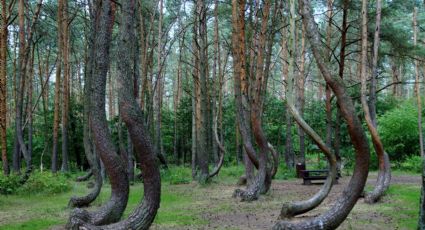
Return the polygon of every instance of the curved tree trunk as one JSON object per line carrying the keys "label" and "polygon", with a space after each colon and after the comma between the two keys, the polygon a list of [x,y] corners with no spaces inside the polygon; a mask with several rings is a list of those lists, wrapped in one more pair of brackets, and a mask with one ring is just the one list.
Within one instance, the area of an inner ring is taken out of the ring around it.
{"label": "curved tree trunk", "polygon": [[[329,147],[322,139],[304,120],[302,116],[296,107],[294,101],[294,83],[295,81],[293,72],[290,72],[287,76],[286,94],[287,106],[288,109],[298,124],[299,128],[304,132],[308,134],[322,151],[325,155],[329,163],[329,172],[326,181],[322,187],[314,196],[309,199],[304,201],[300,201],[289,203],[285,203],[282,207],[280,217],[282,219],[289,218],[309,211],[320,205],[322,201],[326,198],[330,191],[335,181],[337,170],[337,166],[336,157]],[[290,40],[289,45],[289,49],[290,53],[294,53],[296,49],[292,40]],[[295,61],[295,57],[290,57],[289,66],[293,66]],[[295,24],[291,25],[291,30],[294,29]],[[291,13],[295,13],[295,9],[291,9]],[[290,5],[293,7],[294,3]],[[300,75],[299,77],[305,77]],[[291,17],[295,17],[294,15]]]}
{"label": "curved tree trunk", "polygon": [[213,177],[218,174],[224,162],[224,156],[226,151],[224,146],[220,141],[217,130],[217,115],[216,115],[213,126],[214,132],[214,138],[216,142],[219,149],[219,159],[216,166],[213,168],[212,172],[209,173],[208,179],[212,178]]}
{"label": "curved tree trunk", "polygon": [[279,155],[275,149],[272,144],[268,143],[268,146],[269,150],[271,153],[273,161],[273,165],[270,171],[270,175],[273,180],[274,178],[277,173],[279,165]]}
{"label": "curved tree trunk", "polygon": [[76,182],[83,182],[88,180],[93,176],[93,172],[91,168],[85,175],[77,177],[76,180]]}
{"label": "curved tree trunk", "polygon": [[77,208],[72,211],[67,228],[76,229],[88,223],[94,225],[103,225],[113,223],[120,219],[126,207],[129,193],[129,183],[125,167],[114,146],[109,130],[106,118],[105,103],[106,80],[109,63],[109,52],[113,23],[114,7],[112,1],[103,1],[99,0],[94,3],[95,26],[94,33],[96,37],[94,40],[95,51],[93,56],[94,60],[94,66],[92,78],[91,97],[90,117],[89,121],[91,129],[97,131],[92,133],[96,150],[100,157],[104,165],[111,184],[111,196],[109,201],[98,210],[93,212]]}
{"label": "curved tree trunk", "polygon": [[[258,47],[257,54],[256,73],[253,88],[254,95],[251,106],[251,124],[254,137],[259,148],[258,159],[258,172],[252,184],[248,186],[246,191],[239,190],[236,194],[242,198],[242,201],[252,201],[258,199],[259,195],[265,193],[269,190],[271,183],[271,177],[270,172],[267,168],[267,156],[269,149],[267,139],[262,128],[261,110],[262,100],[262,86],[264,75],[264,61],[263,52],[265,49],[265,41],[270,10],[270,0],[265,0],[263,8],[263,15],[261,27],[261,31],[256,42]],[[244,20],[243,14],[239,14],[238,21]],[[239,4],[239,9],[242,11],[245,4]],[[242,57],[239,61],[245,61]],[[241,32],[239,36],[244,36]]]}
{"label": "curved tree trunk", "polygon": [[377,0],[377,15],[374,47],[372,76],[370,93],[370,104],[368,104],[367,99],[367,51],[368,47],[367,36],[367,17],[364,15],[362,26],[364,27],[362,31],[362,42],[361,65],[361,101],[367,126],[371,135],[375,151],[378,157],[379,167],[379,171],[377,181],[374,190],[371,192],[366,194],[365,198],[365,202],[370,203],[376,203],[384,194],[384,193],[388,188],[391,176],[390,171],[390,163],[388,155],[384,150],[383,145],[376,128],[376,110],[375,106],[376,100],[375,98],[376,84],[377,61],[379,41],[380,6],[381,1]]}
{"label": "curved tree trunk", "polygon": [[295,222],[291,221],[279,221],[274,227],[274,229],[335,229],[344,221],[356,203],[365,185],[368,173],[369,159],[370,155],[369,148],[366,136],[360,121],[356,115],[353,103],[341,79],[337,76],[332,76],[325,63],[325,54],[321,47],[321,39],[319,34],[317,25],[314,20],[309,0],[299,0],[300,7],[303,17],[303,21],[305,25],[308,39],[309,39],[313,53],[319,68],[326,81],[332,89],[337,97],[338,103],[341,109],[341,113],[347,124],[350,137],[356,152],[355,158],[356,162],[352,178],[349,183],[335,203],[328,211],[318,216]]}
{"label": "curved tree trunk", "polygon": [[140,229],[148,229],[155,217],[159,207],[161,187],[160,182],[160,174],[159,169],[156,163],[156,157],[148,134],[144,126],[144,121],[142,112],[133,94],[132,81],[131,58],[125,53],[129,48],[131,49],[134,43],[134,22],[135,0],[122,1],[122,24],[121,24],[119,44],[121,48],[118,52],[119,61],[118,66],[118,72],[119,76],[118,81],[119,100],[120,114],[127,127],[136,152],[138,154],[141,165],[144,184],[144,196],[143,200],[130,215],[127,219],[114,224],[103,226],[95,226],[88,224],[82,224],[86,229],[109,229],[113,230]]}

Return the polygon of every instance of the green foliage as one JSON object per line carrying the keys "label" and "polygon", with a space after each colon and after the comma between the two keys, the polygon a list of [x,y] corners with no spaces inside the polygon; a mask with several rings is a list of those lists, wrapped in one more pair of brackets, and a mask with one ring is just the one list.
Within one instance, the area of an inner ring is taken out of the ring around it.
{"label": "green foliage", "polygon": [[191,182],[192,178],[190,168],[177,166],[173,166],[169,168],[161,170],[161,176],[162,182],[168,183],[173,185],[174,184],[186,184]]}
{"label": "green foliage", "polygon": [[21,184],[20,181],[20,177],[17,175],[11,174],[13,175],[7,176],[3,175],[5,174],[0,174],[0,194],[5,195],[14,194],[17,190]]}
{"label": "green foliage", "polygon": [[404,157],[417,154],[419,150],[418,138],[417,117],[417,109],[412,101],[406,101],[399,106],[389,111],[379,118],[379,123],[378,130],[381,137],[386,150],[392,160],[402,160]]}
{"label": "green foliage", "polygon": [[400,170],[409,172],[420,173],[422,172],[422,158],[419,156],[418,156],[415,155],[407,157],[403,162],[400,163],[399,168]]}
{"label": "green foliage", "polygon": [[35,171],[31,175],[27,181],[25,182],[23,186],[19,188],[17,192],[21,194],[56,194],[65,192],[71,190],[71,185],[68,177],[62,174],[54,174],[50,172],[44,172]]}

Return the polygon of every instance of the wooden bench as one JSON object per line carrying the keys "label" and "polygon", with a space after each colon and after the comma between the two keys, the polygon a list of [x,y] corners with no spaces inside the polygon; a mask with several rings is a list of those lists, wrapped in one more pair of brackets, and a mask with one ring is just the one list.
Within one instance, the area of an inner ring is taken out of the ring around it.
{"label": "wooden bench", "polygon": [[[321,180],[326,180],[327,176],[328,176],[329,170],[301,170],[303,181],[303,185],[308,185],[312,184],[312,181]],[[337,173],[336,180],[335,184],[336,183],[338,183],[338,178],[340,177],[340,173]]]}

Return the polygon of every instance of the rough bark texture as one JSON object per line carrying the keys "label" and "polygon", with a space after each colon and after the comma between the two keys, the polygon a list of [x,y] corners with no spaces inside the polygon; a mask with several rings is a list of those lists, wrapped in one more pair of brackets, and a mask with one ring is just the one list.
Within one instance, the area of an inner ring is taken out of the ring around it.
{"label": "rough bark texture", "polygon": [[122,2],[122,19],[121,23],[119,45],[122,49],[118,50],[118,56],[120,61],[118,64],[118,73],[119,77],[117,83],[120,114],[128,129],[133,145],[141,163],[144,186],[144,196],[142,201],[130,215],[127,219],[121,221],[114,224],[103,226],[95,226],[88,224],[82,225],[88,229],[111,229],[115,230],[138,229],[148,229],[155,217],[159,206],[161,189],[159,168],[156,162],[156,157],[148,134],[144,126],[144,121],[142,112],[134,96],[132,84],[132,71],[135,71],[131,67],[131,60],[126,52],[135,42],[134,37],[134,22],[135,0],[130,0]]}
{"label": "rough bark texture", "polygon": [[2,9],[1,13],[0,30],[0,134],[1,152],[3,171],[4,175],[9,175],[10,172],[9,167],[7,155],[7,118],[7,76],[7,49],[8,27],[8,14],[7,9],[6,0],[1,0],[1,5]]}
{"label": "rough bark texture", "polygon": [[[292,118],[290,112],[288,108],[286,108],[285,121],[286,119],[286,127],[285,149],[285,154],[284,152],[286,166],[289,168],[294,168],[295,161],[294,156],[292,140],[292,131],[290,127],[292,127]],[[288,80],[289,76],[289,66],[287,61],[285,61],[289,58],[288,51],[287,42],[288,44],[287,34],[287,30],[284,26],[282,29],[282,48],[281,57],[283,61],[282,66],[283,79],[281,79],[285,82]],[[288,93],[288,87],[284,86],[283,92],[284,91],[286,96]]]}
{"label": "rough bark texture", "polygon": [[[58,169],[58,150],[59,128],[60,121],[59,114],[60,109],[61,91],[61,82],[62,82],[61,78],[62,62],[60,58],[56,67],[55,89],[54,92],[54,107],[53,130],[53,139],[52,150],[51,167],[52,173],[56,173]],[[58,0],[57,22],[58,30],[58,42],[57,40],[58,45],[57,56],[62,58],[63,42],[62,44],[63,38],[62,28],[63,26],[62,22],[63,14],[63,4],[64,4],[63,0]]]}
{"label": "rough bark texture", "polygon": [[83,182],[89,180],[93,175],[93,171],[90,169],[85,175],[77,177],[76,180],[76,182]]}
{"label": "rough bark texture", "polygon": [[[265,49],[265,44],[268,21],[270,10],[270,1],[264,1],[261,29],[258,37],[258,41],[255,41],[257,50],[256,61],[256,71],[254,80],[252,87],[251,113],[250,114],[252,130],[255,140],[259,148],[258,157],[258,172],[252,184],[248,186],[246,191],[240,190],[235,191],[234,195],[242,197],[242,201],[252,201],[258,199],[259,195],[265,193],[269,190],[271,183],[271,177],[270,172],[267,168],[267,155],[270,149],[269,148],[267,140],[262,128],[262,121],[261,117],[262,113],[262,86],[264,75],[264,58],[263,54]],[[235,91],[238,107],[238,113],[241,114],[241,103],[243,106],[243,101],[241,101],[240,95],[244,96],[244,87],[242,73],[244,59],[244,55],[240,55],[238,58],[239,66],[234,68],[241,68],[237,71],[235,71]],[[239,7],[239,16],[232,19],[238,21],[238,28],[233,33],[237,32],[239,38],[238,43],[244,35],[243,31],[244,11],[245,2],[243,0],[238,3],[234,2],[233,8]],[[235,56],[243,52],[244,47],[240,43],[239,47],[235,44],[234,47],[235,52],[238,48],[240,53],[234,52]],[[244,141],[245,148],[247,153],[251,150],[247,148],[248,137],[244,137],[243,130],[240,130]],[[243,120],[239,123],[241,128],[245,117],[239,115],[239,119]],[[237,75],[239,70],[240,77]],[[247,89],[250,85],[246,85]]]}
{"label": "rough bark texture", "polygon": [[84,139],[83,141],[85,154],[91,169],[89,170],[93,176],[95,181],[95,185],[91,192],[84,196],[80,197],[73,196],[70,200],[67,206],[74,207],[85,207],[89,205],[97,198],[100,193],[103,183],[103,178],[102,178],[99,158],[96,153],[93,145],[93,141],[89,123],[90,121],[90,115],[91,101],[90,94],[92,86],[93,74],[94,68],[95,61],[94,63],[95,45],[94,47],[95,31],[96,27],[94,10],[92,5],[89,5],[91,23],[90,25],[91,31],[88,36],[88,43],[87,58],[85,68],[84,83],[84,93],[83,100],[84,104],[83,121],[83,133]]}
{"label": "rough bark texture", "polygon": [[111,184],[111,196],[109,201],[96,211],[92,212],[81,209],[74,209],[71,213],[67,228],[78,229],[86,224],[99,225],[103,225],[113,223],[120,219],[126,207],[129,193],[129,183],[126,169],[113,144],[111,135],[109,131],[106,118],[105,101],[107,73],[109,65],[109,49],[111,41],[111,34],[113,23],[113,15],[114,13],[111,1],[102,1],[100,0],[95,2],[96,29],[94,30],[96,35],[94,47],[95,47],[94,56],[94,65],[91,91],[90,126],[91,130],[96,130],[96,132],[92,132],[96,150],[102,160]]}
{"label": "rough bark texture", "polygon": [[65,172],[69,171],[68,141],[69,112],[69,108],[70,86],[69,88],[70,80],[70,76],[69,53],[69,35],[68,12],[67,14],[68,6],[68,1],[63,2],[62,25],[62,33],[63,33],[62,37],[63,53],[62,51],[63,57],[63,68],[64,72],[63,85],[62,96],[63,94],[62,103],[62,124],[61,128],[62,134],[61,132],[62,144],[62,160],[61,171]]}
{"label": "rough bark texture", "polygon": [[336,76],[332,76],[325,63],[325,54],[321,46],[321,39],[317,25],[314,20],[309,0],[299,0],[300,7],[303,17],[303,21],[306,27],[307,37],[310,42],[314,56],[321,72],[325,79],[332,89],[337,97],[338,103],[341,109],[341,113],[347,124],[350,137],[356,153],[355,158],[355,166],[351,180],[340,196],[329,210],[318,216],[304,219],[298,222],[288,221],[280,221],[274,227],[274,229],[335,229],[343,222],[356,203],[359,197],[362,192],[367,179],[370,153],[366,136],[360,121],[355,112],[353,103],[343,83],[340,78]]}

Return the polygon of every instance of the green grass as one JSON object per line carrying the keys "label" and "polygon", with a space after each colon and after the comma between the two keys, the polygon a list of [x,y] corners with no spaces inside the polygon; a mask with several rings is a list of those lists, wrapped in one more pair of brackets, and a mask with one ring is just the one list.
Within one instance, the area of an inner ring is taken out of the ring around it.
{"label": "green grass", "polygon": [[420,188],[419,184],[418,186],[392,185],[387,192],[388,197],[385,198],[391,200],[391,203],[387,203],[383,204],[379,209],[385,214],[396,220],[393,222],[397,223],[397,227],[402,228],[415,229],[417,225],[418,212],[419,206]]}

